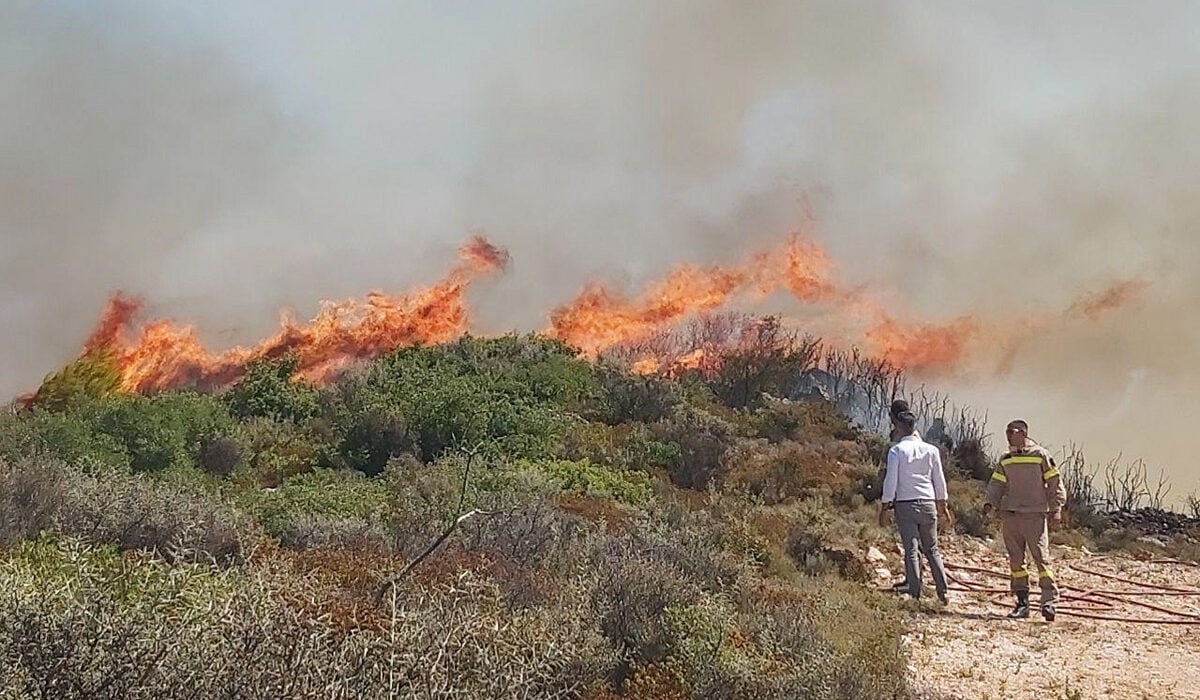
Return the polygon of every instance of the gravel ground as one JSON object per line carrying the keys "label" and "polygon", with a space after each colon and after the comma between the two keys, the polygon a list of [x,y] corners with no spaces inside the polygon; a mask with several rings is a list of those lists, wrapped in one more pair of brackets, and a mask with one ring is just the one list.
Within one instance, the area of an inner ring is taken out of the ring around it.
{"label": "gravel ground", "polygon": [[[1164,698],[1200,698],[1200,625],[1139,624],[1076,618],[1064,610],[1052,624],[1035,614],[1029,620],[1011,621],[1004,618],[1013,599],[978,593],[952,592],[950,606],[944,610],[926,603],[914,608],[909,634],[904,638],[911,657],[909,672],[913,687],[931,698],[1072,700]],[[1073,565],[1142,582],[1200,590],[1200,567],[1093,556],[1085,550],[1054,547],[1054,565],[1060,585],[1079,589],[1136,590],[1134,585],[1079,572]],[[943,537],[942,548],[948,563],[1003,571],[1008,567],[1001,542]],[[1137,599],[1200,617],[1199,596],[1138,597]],[[1163,613],[1123,603],[1110,613],[1118,616],[1168,618]],[[1005,579],[958,571],[960,578],[993,587],[1007,587]],[[898,570],[898,557],[893,553],[885,564]]]}

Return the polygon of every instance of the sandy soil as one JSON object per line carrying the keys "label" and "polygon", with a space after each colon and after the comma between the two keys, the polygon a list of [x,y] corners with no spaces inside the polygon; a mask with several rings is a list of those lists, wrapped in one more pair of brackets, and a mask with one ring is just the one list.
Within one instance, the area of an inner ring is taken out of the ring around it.
{"label": "sandy soil", "polygon": [[[1012,604],[1011,596],[952,591],[950,606],[943,610],[925,601],[914,610],[905,643],[911,653],[910,676],[913,687],[933,698],[1071,700],[1165,698],[1200,698],[1200,625],[1141,624],[1087,619],[1069,614],[1069,600],[1054,623],[1046,623],[1036,612],[1029,620],[1011,621],[1003,618]],[[1200,567],[1135,560],[1128,558],[1100,558],[1084,550],[1054,547],[1054,567],[1065,594],[1085,590],[1143,590],[1139,586],[1082,572],[1079,568],[1138,581],[1200,591]],[[942,547],[948,563],[1003,571],[1008,567],[1001,542],[966,538],[943,538]],[[1200,595],[1132,598],[1200,618]],[[1123,617],[1171,618],[1167,614],[1124,602],[1106,613]],[[963,580],[989,587],[1007,587],[1005,579],[960,571],[954,573]],[[886,564],[897,570],[898,557],[891,553]]]}

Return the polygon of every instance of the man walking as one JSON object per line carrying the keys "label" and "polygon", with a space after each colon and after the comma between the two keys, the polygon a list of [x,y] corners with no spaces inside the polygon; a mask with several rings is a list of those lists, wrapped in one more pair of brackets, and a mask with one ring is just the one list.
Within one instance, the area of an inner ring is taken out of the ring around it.
{"label": "man walking", "polygon": [[889,450],[879,516],[880,526],[885,525],[888,509],[894,509],[896,522],[903,544],[908,592],[916,600],[921,595],[921,576],[918,551],[924,555],[930,567],[939,601],[947,604],[947,580],[937,543],[937,530],[939,514],[952,524],[952,518],[947,507],[947,488],[938,448],[921,440],[915,433],[915,416],[905,409],[891,419],[901,439]]}
{"label": "man walking", "polygon": [[1029,549],[1039,574],[1041,612],[1045,620],[1054,621],[1059,593],[1052,570],[1048,566],[1049,553],[1047,521],[1061,521],[1061,510],[1066,500],[1066,493],[1054,461],[1048,452],[1028,437],[1028,424],[1022,420],[1014,420],[1006,427],[1006,436],[1010,449],[1002,457],[987,485],[983,510],[985,517],[999,510],[1003,537],[1010,563],[1010,587],[1018,601],[1009,618],[1029,618],[1030,573],[1025,567],[1025,551]]}

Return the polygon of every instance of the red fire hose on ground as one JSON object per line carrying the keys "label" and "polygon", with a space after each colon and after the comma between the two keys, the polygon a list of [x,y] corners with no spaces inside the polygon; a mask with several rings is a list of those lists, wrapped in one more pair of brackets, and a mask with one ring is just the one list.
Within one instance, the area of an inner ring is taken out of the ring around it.
{"label": "red fire hose on ground", "polygon": [[[1090,619],[1143,624],[1200,625],[1200,613],[1177,610],[1143,600],[1151,597],[1200,598],[1200,589],[1159,585],[1099,571],[1084,565],[1104,560],[1109,557],[1094,557],[1079,563],[1068,563],[1067,568],[1084,575],[1125,584],[1134,588],[1086,588],[1065,584],[1060,585],[1060,603],[1057,607],[1058,614]],[[948,577],[952,583],[951,590],[987,595],[998,605],[1007,605],[1010,592],[1008,587],[993,587],[958,576],[955,572],[976,573],[1006,581],[1010,578],[1005,572],[984,568],[946,563]],[[1121,614],[1123,605],[1152,610],[1162,615],[1154,617],[1140,617]],[[1159,565],[1184,566],[1197,566],[1191,563],[1172,559],[1158,559],[1147,563]]]}

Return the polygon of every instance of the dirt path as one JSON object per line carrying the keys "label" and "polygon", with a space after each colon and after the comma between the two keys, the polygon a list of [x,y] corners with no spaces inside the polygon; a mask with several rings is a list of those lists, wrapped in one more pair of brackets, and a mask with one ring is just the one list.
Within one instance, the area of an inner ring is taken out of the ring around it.
{"label": "dirt path", "polygon": [[[1030,620],[1012,621],[1002,618],[1008,611],[987,594],[954,592],[948,609],[942,613],[928,609],[915,613],[905,641],[911,656],[909,672],[913,687],[935,698],[1073,700],[1164,698],[1200,698],[1200,625],[1137,624],[1095,620],[1061,614],[1054,623],[1046,623],[1036,613]],[[1137,590],[1133,585],[1078,571],[1075,565],[1095,572],[1173,587],[1200,590],[1200,568],[1119,558],[1097,558],[1084,551],[1055,547],[1055,567],[1060,585],[1086,590]],[[1002,571],[1007,565],[1000,543],[955,537],[942,543],[947,562]],[[1200,617],[1200,596],[1135,597],[1135,599]],[[1125,603],[1110,612],[1123,617],[1169,617],[1157,611]],[[1004,579],[960,572],[959,577],[987,587],[1006,587]],[[1004,606],[1011,606],[1011,597],[1000,596]]]}

